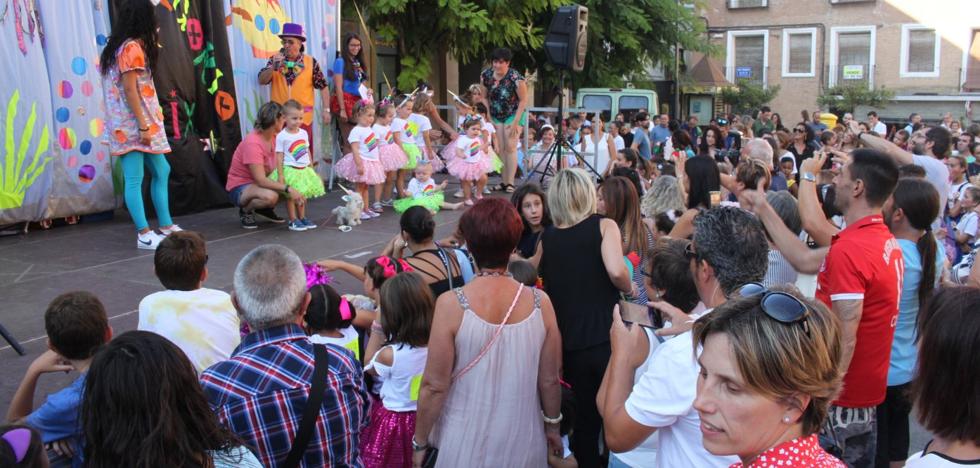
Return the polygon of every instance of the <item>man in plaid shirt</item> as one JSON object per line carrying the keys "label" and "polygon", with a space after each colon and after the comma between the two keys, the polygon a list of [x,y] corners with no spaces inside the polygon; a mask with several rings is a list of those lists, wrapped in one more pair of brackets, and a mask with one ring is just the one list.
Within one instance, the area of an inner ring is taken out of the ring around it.
{"label": "man in plaid shirt", "polygon": [[[300,325],[310,300],[306,287],[306,277],[301,261],[291,250],[279,245],[264,245],[253,250],[240,261],[234,275],[233,304],[252,330],[228,360],[212,365],[201,375],[201,383],[212,407],[221,421],[245,441],[266,467],[276,467],[284,462],[294,440],[311,387],[315,361],[313,347]],[[301,464],[307,467],[362,467],[358,448],[360,431],[367,424],[369,400],[364,386],[362,366],[349,350],[327,345],[328,365],[327,382],[319,416]]]}

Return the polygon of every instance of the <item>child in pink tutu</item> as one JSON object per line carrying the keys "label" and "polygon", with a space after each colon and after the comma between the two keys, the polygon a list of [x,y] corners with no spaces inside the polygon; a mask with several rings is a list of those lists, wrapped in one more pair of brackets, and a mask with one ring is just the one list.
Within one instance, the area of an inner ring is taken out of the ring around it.
{"label": "child in pink tutu", "polygon": [[427,357],[427,347],[435,302],[430,289],[425,283],[421,275],[415,272],[404,272],[396,275],[382,284],[380,295],[380,320],[383,334],[386,338],[384,345],[375,351],[370,344],[365,354],[373,357],[365,367],[365,372],[382,378],[381,405],[372,405],[369,426],[361,433],[360,446],[364,467],[412,467],[412,439],[415,429],[417,404],[422,377]]}
{"label": "child in pink tutu", "polygon": [[458,138],[456,144],[456,156],[450,163],[448,167],[450,174],[458,178],[461,182],[463,198],[465,198],[464,204],[471,207],[474,203],[472,196],[472,189],[475,182],[476,188],[476,199],[483,199],[482,192],[487,180],[487,174],[490,164],[486,154],[489,144],[480,136],[483,129],[483,120],[478,117],[470,117],[464,123],[465,134]]}
{"label": "child in pink tutu", "polygon": [[407,164],[408,157],[401,146],[400,132],[395,131],[392,124],[395,116],[394,105],[385,99],[376,105],[376,119],[372,129],[381,141],[379,151],[381,163],[385,170],[386,176],[382,191],[384,200],[377,200],[371,209],[376,212],[383,212],[383,206],[391,206],[393,202],[392,197],[392,189],[396,182],[399,170]]}
{"label": "child in pink tutu", "polygon": [[379,149],[381,140],[372,129],[375,115],[374,108],[369,102],[362,100],[355,103],[353,114],[358,124],[351,131],[348,138],[352,152],[344,156],[337,164],[335,171],[346,179],[355,183],[356,190],[361,196],[364,201],[364,210],[361,215],[362,220],[372,219],[381,215],[369,208],[368,187],[374,187],[375,201],[380,201],[382,188],[385,181],[385,171],[380,159]]}

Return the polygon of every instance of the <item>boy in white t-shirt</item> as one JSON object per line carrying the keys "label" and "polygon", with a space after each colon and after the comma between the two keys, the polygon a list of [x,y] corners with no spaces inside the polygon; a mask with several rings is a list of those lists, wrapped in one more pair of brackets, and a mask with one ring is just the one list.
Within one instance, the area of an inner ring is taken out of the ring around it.
{"label": "boy in white t-shirt", "polygon": [[151,294],[143,299],[139,305],[138,329],[156,333],[170,340],[184,352],[199,372],[220,361],[228,359],[233,350],[240,344],[240,321],[229,294],[221,291],[201,287],[208,275],[206,264],[208,259],[205,242],[198,233],[190,231],[180,231],[167,236],[160,244],[154,255],[154,270],[157,277],[167,290]]}

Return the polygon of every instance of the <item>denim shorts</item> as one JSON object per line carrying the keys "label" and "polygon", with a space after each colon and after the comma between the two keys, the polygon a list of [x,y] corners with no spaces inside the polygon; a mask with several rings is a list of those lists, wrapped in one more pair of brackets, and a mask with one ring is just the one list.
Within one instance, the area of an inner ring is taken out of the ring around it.
{"label": "denim shorts", "polygon": [[236,206],[241,207],[240,201],[241,195],[246,188],[252,184],[247,183],[235,187],[228,192],[230,202]]}

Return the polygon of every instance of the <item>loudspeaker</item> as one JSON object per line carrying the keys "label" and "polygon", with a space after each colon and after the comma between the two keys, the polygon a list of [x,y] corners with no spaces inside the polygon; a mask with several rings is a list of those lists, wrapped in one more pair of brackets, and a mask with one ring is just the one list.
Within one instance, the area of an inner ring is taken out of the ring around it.
{"label": "loudspeaker", "polygon": [[588,8],[573,4],[559,7],[551,22],[544,44],[547,57],[552,64],[559,68],[570,69],[574,71],[583,71],[587,49],[587,36]]}

